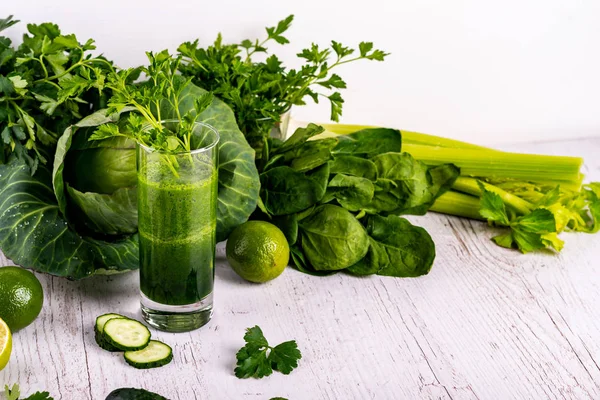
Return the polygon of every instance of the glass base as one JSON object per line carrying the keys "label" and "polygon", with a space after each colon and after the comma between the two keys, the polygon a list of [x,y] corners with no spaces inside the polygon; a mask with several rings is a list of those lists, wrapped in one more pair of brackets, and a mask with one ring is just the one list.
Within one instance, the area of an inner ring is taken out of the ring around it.
{"label": "glass base", "polygon": [[210,294],[197,303],[186,305],[178,305],[174,306],[157,303],[151,300],[141,293],[141,309],[144,320],[151,326],[156,329],[168,332],[185,332],[194,330],[203,326],[209,322],[212,316],[213,310],[213,293]]}

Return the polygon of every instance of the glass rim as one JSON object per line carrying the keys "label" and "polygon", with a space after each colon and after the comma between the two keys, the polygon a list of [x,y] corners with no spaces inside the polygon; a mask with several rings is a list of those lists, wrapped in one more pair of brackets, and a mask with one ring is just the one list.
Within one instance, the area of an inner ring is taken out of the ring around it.
{"label": "glass rim", "polygon": [[[200,148],[188,151],[178,152],[171,152],[160,150],[155,149],[139,142],[136,144],[147,152],[152,153],[164,154],[173,155],[186,155],[190,154],[192,155],[208,151],[212,149],[219,143],[220,139],[220,135],[217,129],[213,126],[209,124],[199,121],[194,122],[194,126],[199,125],[203,126],[207,128],[212,131],[215,135],[215,139],[209,144]],[[180,121],[179,119],[166,119],[158,122],[162,125],[165,123],[176,123]]]}

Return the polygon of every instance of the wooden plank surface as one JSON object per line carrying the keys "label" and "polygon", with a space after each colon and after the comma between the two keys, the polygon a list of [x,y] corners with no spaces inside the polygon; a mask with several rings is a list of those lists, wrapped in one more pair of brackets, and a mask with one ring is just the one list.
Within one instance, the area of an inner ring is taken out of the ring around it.
{"label": "wooden plank surface", "polygon": [[[48,389],[56,399],[103,399],[109,392],[118,387],[143,387],[173,399],[269,399],[276,396],[296,399],[600,399],[600,236],[581,234],[563,234],[567,246],[561,254],[522,254],[497,247],[488,240],[493,233],[485,224],[441,215],[410,218],[430,231],[437,246],[437,258],[430,275],[415,279],[398,279],[382,277],[357,278],[342,274],[321,278],[302,274],[290,268],[279,279],[263,285],[245,283],[226,264],[223,246],[219,246],[215,295],[216,313],[210,324],[195,332],[178,334],[152,333],[174,347],[175,361],[164,368],[146,371],[135,370],[124,363],[121,355],[104,352],[94,344],[93,319],[101,313],[116,312],[139,318],[137,273],[72,282],[38,274],[45,290],[45,306],[40,316],[31,326],[15,334],[13,355],[9,366],[0,373],[0,384],[19,382],[24,393]],[[236,351],[242,346],[244,329],[259,324],[272,343],[296,338],[304,356],[298,369],[287,377],[277,373],[261,380],[238,380],[233,374]],[[511,150],[586,156],[586,173],[591,180],[600,180],[600,138],[519,146]],[[0,255],[0,265],[12,264]]]}

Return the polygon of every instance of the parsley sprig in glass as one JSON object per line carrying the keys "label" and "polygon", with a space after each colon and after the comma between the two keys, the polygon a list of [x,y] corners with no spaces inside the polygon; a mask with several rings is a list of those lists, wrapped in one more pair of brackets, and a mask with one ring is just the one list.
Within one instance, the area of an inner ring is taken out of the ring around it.
{"label": "parsley sprig in glass", "polygon": [[[181,93],[191,80],[178,74],[178,68],[182,57],[173,57],[166,50],[156,54],[146,52],[150,65],[111,72],[107,77],[106,87],[112,90],[113,95],[108,103],[107,115],[130,111],[136,111],[129,114],[124,129],[116,123],[103,124],[91,135],[90,140],[101,140],[116,136],[123,136],[131,139],[142,145],[167,154],[164,159],[174,175],[178,176],[176,158],[168,157],[168,153],[174,154],[192,151],[192,137],[195,125],[199,116],[213,102],[213,95],[209,92],[195,100],[193,109],[183,115],[180,111],[180,103],[184,98]],[[169,105],[169,109],[174,110],[175,114],[168,117],[179,121],[176,125],[165,126],[161,112],[165,103]],[[141,83],[133,84],[142,73],[147,77],[147,81]]]}

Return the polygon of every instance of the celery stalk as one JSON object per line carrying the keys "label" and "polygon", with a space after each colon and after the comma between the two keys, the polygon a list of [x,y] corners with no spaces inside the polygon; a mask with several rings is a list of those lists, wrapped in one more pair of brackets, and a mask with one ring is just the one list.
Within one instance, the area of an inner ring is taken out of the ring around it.
{"label": "celery stalk", "polygon": [[490,151],[497,151],[492,149],[477,145],[472,144],[465,142],[446,138],[428,134],[401,130],[403,145],[411,144],[433,146],[446,148],[467,149],[476,149]]}
{"label": "celery stalk", "polygon": [[430,209],[430,211],[463,217],[481,220],[485,220],[479,213],[479,199],[473,196],[455,191],[448,191],[438,198]]}
{"label": "celery stalk", "polygon": [[581,158],[573,157],[538,155],[503,152],[491,150],[446,148],[413,144],[403,145],[403,151],[410,153],[413,157],[430,165],[435,165],[451,163],[461,168],[461,175],[483,177],[492,179],[509,178],[527,181],[550,181],[556,184],[579,182],[580,178],[580,169],[583,163]]}
{"label": "celery stalk", "polygon": [[479,197],[483,194],[478,182],[481,182],[487,191],[496,193],[501,197],[505,204],[509,206],[521,215],[525,215],[532,211],[535,207],[534,205],[522,199],[495,186],[485,182],[479,181],[477,179],[461,176],[457,178],[457,179],[452,188],[458,191],[467,193]]}
{"label": "celery stalk", "polygon": [[[409,131],[401,130],[403,144],[414,144],[432,146],[436,146],[448,148],[459,148],[476,149],[494,151],[494,150],[485,147],[472,144],[465,142],[428,134]],[[375,128],[375,126],[363,125],[331,124],[321,124],[328,133],[339,134],[343,135],[353,133],[362,129]]]}

